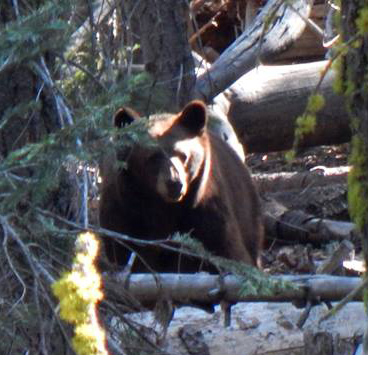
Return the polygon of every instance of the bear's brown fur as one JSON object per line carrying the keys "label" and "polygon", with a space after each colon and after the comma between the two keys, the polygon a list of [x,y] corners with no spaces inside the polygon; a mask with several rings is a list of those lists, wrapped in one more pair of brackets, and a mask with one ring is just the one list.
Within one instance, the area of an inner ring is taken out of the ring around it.
{"label": "bear's brown fur", "polygon": [[[100,207],[100,226],[137,238],[148,240],[166,238],[177,232],[188,233],[202,242],[205,248],[216,255],[250,264],[256,266],[259,257],[263,233],[260,201],[248,170],[232,149],[222,140],[207,130],[207,108],[201,101],[193,101],[186,106],[180,114],[163,114],[150,117],[148,133],[154,141],[153,145],[129,144],[117,158],[125,162],[125,166],[103,180]],[[189,272],[198,271],[199,262],[185,257],[181,259],[175,253],[149,247],[136,247],[135,251],[143,258],[136,259],[133,271],[147,271],[146,264],[158,272]],[[126,265],[130,252],[125,247],[106,237],[104,243],[109,260],[120,265]],[[122,107],[115,115],[115,126],[121,127],[134,121],[138,116],[132,111]],[[112,163],[107,163],[108,168],[112,169]]]}

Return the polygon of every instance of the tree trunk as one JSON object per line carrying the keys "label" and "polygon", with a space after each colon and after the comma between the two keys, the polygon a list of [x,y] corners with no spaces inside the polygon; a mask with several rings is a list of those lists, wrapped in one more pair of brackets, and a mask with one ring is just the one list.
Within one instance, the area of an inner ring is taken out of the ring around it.
{"label": "tree trunk", "polygon": [[[342,41],[349,45],[348,52],[342,56],[339,73],[339,86],[347,101],[351,122],[351,128],[353,133],[352,150],[350,161],[353,167],[348,179],[348,200],[350,213],[362,234],[366,266],[368,272],[368,0],[363,0],[341,1],[341,10],[340,25]],[[368,352],[367,332],[364,342],[364,353]],[[368,302],[368,293],[366,290],[365,297],[366,309]],[[354,39],[354,44],[350,43]]]}
{"label": "tree trunk", "polygon": [[[66,217],[72,217],[68,212],[74,183],[69,183],[69,173],[58,166],[51,172],[44,166],[48,161],[52,161],[52,168],[59,161],[48,154],[45,150],[48,136],[58,130],[66,121],[59,111],[63,107],[64,99],[54,84],[52,76],[56,66],[53,51],[49,48],[54,44],[61,45],[63,31],[53,30],[52,24],[61,16],[63,9],[54,2],[37,0],[23,1],[1,0],[0,5],[0,162],[1,169],[0,182],[1,195],[0,200],[0,238],[2,246],[0,250],[1,276],[0,290],[6,306],[13,305],[6,316],[0,320],[0,335],[3,339],[0,353],[32,353],[36,354],[69,353],[69,344],[61,341],[62,327],[55,321],[49,330],[44,329],[43,322],[48,322],[53,314],[53,302],[50,295],[50,286],[56,258],[54,249],[58,247],[48,228],[44,229],[34,213],[34,208],[38,204],[45,209],[51,209]],[[63,242],[59,247],[62,267],[70,254],[69,246]],[[38,271],[38,263],[43,263],[44,268]],[[55,177],[49,176],[45,173],[54,173]],[[13,299],[20,294],[23,299]],[[45,269],[50,271],[46,274],[42,273]],[[40,148],[32,154],[34,148]],[[44,252],[44,257],[37,249]]]}
{"label": "tree trunk", "polygon": [[[36,142],[41,139],[44,135],[57,129],[59,124],[53,98],[47,89],[43,88],[44,84],[42,80],[38,78],[27,63],[19,63],[9,66],[5,62],[0,71],[0,159],[7,157],[10,152],[16,149],[23,147],[26,143]],[[17,19],[16,11],[12,1],[3,1],[0,7],[0,33],[7,23]],[[45,61],[47,65],[52,66],[52,59],[51,55],[47,53],[45,57]],[[35,103],[38,99],[39,104]],[[18,10],[22,12],[23,8]]]}
{"label": "tree trunk", "polygon": [[159,86],[163,88],[166,94],[165,108],[172,111],[182,107],[190,100],[193,87],[195,83],[194,64],[187,36],[187,26],[186,26],[188,10],[186,3],[183,1],[168,0],[160,2],[152,0],[148,1],[135,0],[130,2],[130,10],[139,26],[141,45],[146,70],[151,74],[154,79],[154,87]]}
{"label": "tree trunk", "polygon": [[[328,63],[325,61],[287,66],[275,66],[259,67],[257,71],[251,71],[238,80],[229,90],[227,95],[231,103],[229,108],[228,117],[244,147],[246,152],[265,152],[291,149],[293,145],[296,118],[304,113],[309,96],[314,91],[320,79],[320,74]],[[349,117],[342,97],[334,93],[332,85],[336,74],[330,69],[326,74],[319,91],[325,97],[325,106],[317,115],[317,124],[314,132],[305,136],[299,147],[306,147],[320,145],[340,144],[349,141],[351,137],[351,131],[349,125]]]}
{"label": "tree trunk", "polygon": [[363,234],[366,245],[368,236],[368,121],[368,31],[367,27],[368,17],[367,13],[368,5],[368,0],[355,0],[341,3],[341,15],[342,37],[344,42],[351,42],[352,39],[357,38],[357,43],[354,47],[350,47],[348,53],[342,57],[342,61],[340,71],[340,84],[342,92],[346,98],[350,115],[351,129],[354,136],[352,146],[352,154],[350,161],[353,166],[353,170],[349,179],[349,203],[352,216],[358,224]]}
{"label": "tree trunk", "polygon": [[[52,75],[56,65],[53,51],[43,51],[45,46],[39,44],[29,45],[30,40],[25,39],[25,50],[26,56],[20,57],[20,61],[12,61],[13,54],[9,55],[0,72],[0,159],[5,159],[15,150],[25,147],[29,144],[41,142],[50,134],[62,128],[66,125],[73,125],[72,118],[61,94],[56,87]],[[44,206],[72,219],[80,217],[78,212],[76,175],[70,174],[64,166],[56,170],[56,177],[60,184],[56,187],[50,187],[50,192],[45,194],[45,202]],[[8,6],[2,3],[0,7],[0,30],[10,24],[17,24],[17,20],[26,15],[32,18],[37,14],[31,15],[31,9],[10,1]],[[5,176],[21,176],[25,184],[34,183],[43,171],[39,166],[33,165],[23,165],[20,169],[4,171]],[[47,44],[55,42],[60,38],[60,34],[52,32],[51,39],[46,39]],[[38,192],[31,189],[23,201],[30,201]],[[44,22],[46,18],[51,17],[48,9],[46,13],[42,12],[40,21]],[[34,48],[43,50],[40,52],[33,52]],[[38,8],[40,2],[36,1],[36,8]],[[23,31],[15,30],[15,33]],[[30,2],[31,7],[35,6]],[[5,33],[6,37],[10,34]],[[25,186],[24,190],[29,187]]]}

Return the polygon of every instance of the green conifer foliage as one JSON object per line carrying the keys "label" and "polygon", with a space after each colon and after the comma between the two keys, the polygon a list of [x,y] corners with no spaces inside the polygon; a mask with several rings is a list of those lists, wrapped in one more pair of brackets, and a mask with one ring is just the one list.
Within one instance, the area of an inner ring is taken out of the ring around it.
{"label": "green conifer foliage", "polygon": [[[146,77],[142,74],[122,76],[116,65],[112,65],[110,79],[106,77],[105,57],[100,43],[96,44],[93,57],[87,41],[92,35],[86,31],[80,50],[72,51],[73,34],[88,17],[87,9],[77,1],[9,1],[0,2],[0,266],[1,307],[0,312],[0,335],[4,339],[0,345],[0,354],[35,354],[72,353],[69,328],[58,318],[55,310],[56,302],[51,293],[50,286],[63,269],[68,269],[73,255],[73,246],[77,231],[97,223],[95,203],[98,195],[98,162],[105,150],[111,148],[110,138],[113,134],[112,115],[117,107],[129,103],[134,86],[146,84]],[[121,53],[120,45],[111,50],[111,55]],[[141,134],[127,130],[128,135],[137,136]],[[109,26],[106,21],[100,27]]]}

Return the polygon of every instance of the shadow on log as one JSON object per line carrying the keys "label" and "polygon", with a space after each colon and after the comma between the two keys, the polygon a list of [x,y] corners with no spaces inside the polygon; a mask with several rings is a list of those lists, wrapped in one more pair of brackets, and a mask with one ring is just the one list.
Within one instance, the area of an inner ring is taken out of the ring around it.
{"label": "shadow on log", "polygon": [[[293,148],[294,132],[296,119],[304,113],[309,96],[313,93],[320,79],[321,73],[327,65],[327,61],[285,66],[262,66],[255,70],[248,72],[229,88],[226,94],[230,102],[228,118],[244,147],[246,152],[261,153],[275,151],[287,150]],[[341,144],[350,141],[351,133],[348,116],[343,98],[333,92],[334,71],[329,69],[318,91],[325,97],[325,106],[317,115],[317,124],[313,133],[305,136],[299,146],[306,147],[321,145]]]}

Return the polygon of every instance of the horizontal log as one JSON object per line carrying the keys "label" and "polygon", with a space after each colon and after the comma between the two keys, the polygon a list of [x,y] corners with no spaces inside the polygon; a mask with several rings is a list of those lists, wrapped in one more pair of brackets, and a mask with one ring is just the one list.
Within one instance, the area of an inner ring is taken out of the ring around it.
{"label": "horizontal log", "polygon": [[[304,113],[309,97],[315,90],[320,81],[321,74],[327,65],[327,61],[281,66],[263,66],[242,76],[226,93],[230,103],[229,110],[227,116],[244,148],[246,152],[261,153],[291,149],[293,145],[296,119]],[[333,90],[333,83],[336,75],[333,70],[329,68],[317,92],[325,97],[325,105],[316,115],[317,123],[314,132],[305,136],[299,146],[304,147],[339,144],[349,142],[351,138],[350,121],[343,97],[336,94]]]}
{"label": "horizontal log", "polygon": [[[274,281],[281,281],[294,284],[299,287],[271,295],[262,292],[246,294],[242,293],[243,279],[233,275],[229,275],[222,277],[205,273],[195,274],[160,274],[155,276],[151,274],[131,274],[127,279],[122,281],[122,275],[110,274],[104,276],[105,287],[119,286],[119,290],[126,296],[146,307],[153,307],[159,298],[167,298],[172,301],[181,304],[185,303],[218,304],[222,301],[235,302],[249,302],[266,301],[275,302],[300,301],[310,299],[325,301],[339,301],[361,285],[363,279],[352,277],[343,277],[327,275],[278,276],[270,277]],[[362,300],[361,294],[357,294],[353,300]],[[222,288],[218,295],[218,287]]]}
{"label": "horizontal log", "polygon": [[342,166],[344,167],[330,168],[323,167],[322,170],[318,170],[299,172],[284,172],[264,174],[260,173],[254,174],[252,175],[253,179],[257,182],[259,190],[263,193],[266,192],[272,192],[285,191],[299,189],[303,190],[304,189],[311,186],[316,187],[328,185],[346,183],[347,181],[347,177],[350,167],[348,166]]}
{"label": "horizontal log", "polygon": [[291,210],[278,203],[273,199],[269,199],[265,204],[265,226],[266,236],[275,239],[289,241],[295,241],[303,243],[307,243],[320,244],[329,242],[333,240],[341,241],[345,239],[354,241],[358,239],[358,232],[355,224],[350,222],[338,221],[317,217],[299,210]]}

